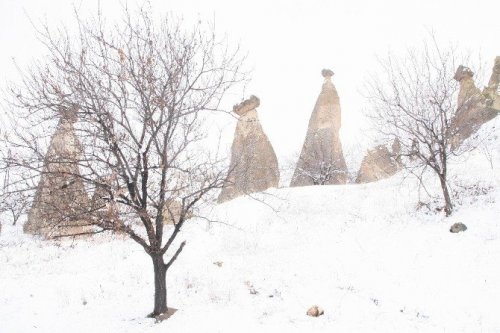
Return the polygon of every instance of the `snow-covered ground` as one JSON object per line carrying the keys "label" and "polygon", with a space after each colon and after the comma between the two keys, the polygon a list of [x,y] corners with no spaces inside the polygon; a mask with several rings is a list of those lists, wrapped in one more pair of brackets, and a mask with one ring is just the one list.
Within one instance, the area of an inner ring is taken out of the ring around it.
{"label": "snow-covered ground", "polygon": [[[20,227],[4,225],[0,239],[0,332],[327,332],[500,332],[500,163],[500,140],[496,139],[452,165],[452,187],[458,194],[456,211],[449,219],[433,209],[440,201],[437,184],[428,186],[435,198],[424,195],[419,199],[415,180],[400,174],[380,182],[362,185],[328,186],[273,190],[254,199],[240,198],[213,208],[209,218],[219,221],[192,220],[184,230],[179,240],[186,239],[188,244],[168,275],[169,305],[180,310],[169,319],[158,324],[144,316],[152,310],[153,295],[152,264],[141,248],[131,241],[103,236],[88,240],[56,242],[45,242],[23,235]],[[320,305],[326,313],[318,318],[307,317],[305,313],[311,305]],[[469,229],[456,235],[448,231],[453,222],[464,222]],[[429,208],[415,209],[419,200],[429,204]]]}

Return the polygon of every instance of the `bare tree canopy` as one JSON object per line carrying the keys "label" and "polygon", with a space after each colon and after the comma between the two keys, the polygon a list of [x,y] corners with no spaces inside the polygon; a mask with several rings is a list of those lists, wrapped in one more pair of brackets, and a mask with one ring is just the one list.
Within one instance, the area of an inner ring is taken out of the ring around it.
{"label": "bare tree canopy", "polygon": [[[155,303],[153,316],[167,311],[165,276],[167,271],[184,247],[185,242],[174,242],[184,223],[213,190],[221,187],[226,175],[221,158],[205,145],[209,129],[204,125],[208,114],[221,110],[221,101],[231,88],[246,79],[241,67],[244,60],[238,48],[230,48],[227,40],[216,37],[213,27],[200,23],[185,29],[183,21],[169,16],[155,21],[150,8],[130,12],[125,7],[118,25],[109,24],[100,14],[88,21],[76,14],[77,34],[72,34],[65,28],[53,31],[46,25],[39,29],[39,37],[46,47],[47,55],[22,74],[22,82],[11,87],[12,106],[10,116],[15,126],[4,138],[3,164],[9,173],[4,193],[27,192],[34,201],[28,216],[28,231],[48,236],[86,235],[110,230],[124,233],[143,247],[153,260],[155,276]],[[166,220],[173,225],[169,228],[163,227]],[[171,255],[164,260],[167,250]]]}
{"label": "bare tree canopy", "polygon": [[[458,144],[456,138],[462,135],[464,128],[457,125],[457,118],[479,104],[474,102],[480,92],[475,86],[471,69],[461,65],[473,66],[471,57],[461,54],[455,47],[441,48],[434,38],[429,42],[425,42],[422,48],[409,50],[404,57],[390,56],[380,62],[382,69],[382,74],[373,77],[369,83],[367,95],[370,103],[370,114],[377,130],[388,141],[399,140],[401,148],[401,156],[407,158],[405,165],[407,169],[418,168],[430,168],[438,176],[445,201],[444,209],[447,215],[451,214],[453,209],[447,181],[449,159],[476,147],[462,144],[463,138]],[[468,87],[463,87],[460,82],[463,75],[467,75],[471,81]],[[478,107],[477,112],[483,112],[483,108]]]}

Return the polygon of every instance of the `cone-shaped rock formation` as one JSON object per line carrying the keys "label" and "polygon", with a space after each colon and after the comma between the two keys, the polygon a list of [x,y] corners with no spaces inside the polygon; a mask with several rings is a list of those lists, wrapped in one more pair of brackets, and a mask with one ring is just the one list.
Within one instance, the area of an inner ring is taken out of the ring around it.
{"label": "cone-shaped rock formation", "polygon": [[76,120],[74,109],[61,113],[61,118],[49,146],[44,162],[43,171],[28,215],[28,219],[24,226],[24,232],[39,235],[48,238],[55,236],[77,234],[89,230],[83,225],[88,223],[83,220],[90,206],[89,200],[82,181],[79,177],[80,173],[77,162],[81,152],[80,143],[74,131],[73,125]]}
{"label": "cone-shaped rock formation", "polygon": [[272,187],[277,187],[279,182],[279,171],[277,158],[273,148],[262,128],[259,121],[256,108],[260,105],[259,98],[252,96],[247,100],[233,107],[233,112],[239,116],[231,149],[231,159],[228,176],[218,199],[219,202],[223,202],[245,194],[262,191]]}
{"label": "cone-shaped rock formation", "polygon": [[334,73],[330,70],[324,69],[322,73],[324,81],[321,92],[317,100],[309,122],[307,134],[302,149],[290,186],[320,185],[327,184],[344,184],[347,180],[347,169],[343,154],[339,133],[341,125],[341,111],[338,93],[331,79]]}

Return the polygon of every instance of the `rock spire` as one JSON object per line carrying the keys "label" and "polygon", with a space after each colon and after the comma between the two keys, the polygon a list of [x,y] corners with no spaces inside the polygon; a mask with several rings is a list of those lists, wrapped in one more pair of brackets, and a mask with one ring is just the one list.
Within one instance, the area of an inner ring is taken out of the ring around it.
{"label": "rock spire", "polygon": [[322,74],[324,81],[320,94],[317,100],[310,119],[306,136],[302,149],[290,186],[320,185],[327,184],[344,184],[347,180],[347,169],[343,154],[339,133],[341,125],[341,111],[339,97],[336,89],[331,79],[334,74],[330,69],[323,69]]}
{"label": "rock spire", "polygon": [[44,161],[43,170],[37,188],[32,205],[28,213],[28,219],[24,226],[24,232],[39,235],[47,238],[64,235],[80,233],[86,230],[85,214],[88,210],[90,203],[82,181],[79,177],[80,173],[77,161],[81,153],[81,147],[73,126],[76,120],[76,110],[65,110],[60,113],[61,117],[55,132],[51,139]]}
{"label": "rock spire", "polygon": [[266,135],[259,121],[256,108],[260,105],[260,101],[257,97],[252,95],[250,98],[237,105],[234,106],[233,111],[239,118],[237,124],[231,149],[231,160],[228,175],[223,188],[218,199],[220,203],[237,197],[246,194],[263,191],[271,187],[277,187],[279,182],[279,171],[277,158],[273,148]]}

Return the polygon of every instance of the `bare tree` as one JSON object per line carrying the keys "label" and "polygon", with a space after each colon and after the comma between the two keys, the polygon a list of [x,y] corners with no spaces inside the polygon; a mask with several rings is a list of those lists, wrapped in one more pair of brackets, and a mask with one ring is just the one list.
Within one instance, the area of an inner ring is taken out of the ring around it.
{"label": "bare tree", "polygon": [[462,55],[453,47],[442,49],[433,37],[431,42],[425,42],[422,49],[410,49],[402,59],[391,55],[386,59],[380,61],[383,73],[377,76],[373,76],[368,86],[367,96],[371,104],[371,112],[377,130],[388,140],[399,139],[401,146],[401,156],[408,158],[404,166],[410,170],[416,168],[430,168],[438,176],[445,204],[444,209],[447,216],[452,213],[453,206],[448,183],[449,159],[475,147],[468,145],[452,145],[453,139],[461,129],[453,123],[456,117],[471,107],[477,94],[475,86],[471,85],[471,89],[460,89],[459,76],[473,73],[467,67],[457,66],[470,63],[470,57]]}
{"label": "bare tree", "polygon": [[[207,117],[216,111],[221,111],[220,103],[229,90],[246,78],[241,69],[244,59],[237,48],[229,47],[227,40],[216,37],[213,27],[199,23],[187,29],[182,26],[182,21],[171,17],[155,20],[150,7],[131,12],[125,7],[120,23],[114,25],[106,22],[101,13],[87,21],[76,13],[77,31],[74,35],[65,28],[53,32],[46,24],[38,31],[48,55],[22,73],[22,82],[10,88],[12,103],[10,117],[16,126],[3,138],[11,153],[3,153],[3,167],[11,172],[4,194],[22,190],[30,194],[39,211],[50,212],[50,226],[56,230],[62,227],[69,229],[58,236],[78,236],[110,231],[123,233],[142,246],[153,262],[155,291],[153,317],[167,312],[166,274],[185,246],[185,241],[179,242],[177,238],[184,224],[210,196],[212,190],[220,188],[225,178],[224,161],[207,144],[209,129],[205,126]],[[39,201],[51,196],[58,200]]]}
{"label": "bare tree", "polygon": [[19,220],[26,212],[30,204],[29,196],[26,196],[25,191],[15,191],[13,192],[7,192],[1,196],[0,209],[0,214],[5,214],[9,217],[7,218],[12,221],[12,225],[16,225]]}
{"label": "bare tree", "polygon": [[294,177],[301,177],[309,180],[314,185],[327,185],[340,182],[345,182],[347,178],[346,167],[342,152],[338,152],[337,154],[342,156],[342,158],[332,158],[330,151],[322,141],[319,141],[316,147],[310,148],[305,154],[303,150],[301,154],[298,158],[295,167]]}

